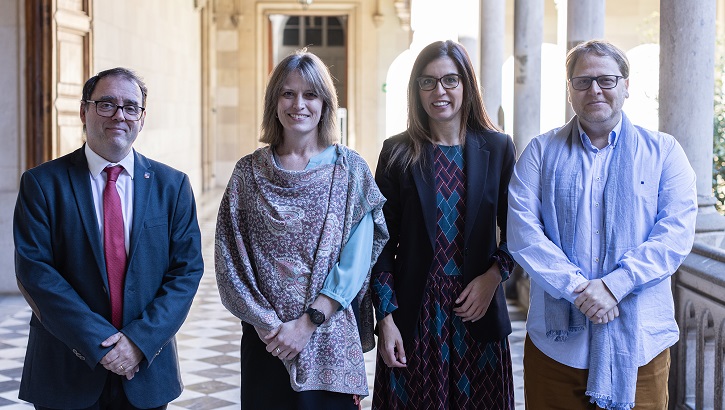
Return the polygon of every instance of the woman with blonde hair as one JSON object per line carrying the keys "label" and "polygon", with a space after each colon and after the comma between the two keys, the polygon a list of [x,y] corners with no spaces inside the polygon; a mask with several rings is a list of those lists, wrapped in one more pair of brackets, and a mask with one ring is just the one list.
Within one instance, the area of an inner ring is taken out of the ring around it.
{"label": "woman with blonde hair", "polygon": [[352,149],[333,143],[339,134],[336,121],[337,98],[329,71],[317,56],[302,50],[282,60],[273,71],[266,91],[261,141],[269,144],[242,158],[236,165],[222,201],[217,222],[215,263],[218,285],[223,305],[242,320],[243,332],[241,345],[242,409],[358,409],[360,397],[368,394],[363,352],[373,348],[371,303],[367,293],[371,268],[388,237],[382,212],[383,198],[365,161]]}

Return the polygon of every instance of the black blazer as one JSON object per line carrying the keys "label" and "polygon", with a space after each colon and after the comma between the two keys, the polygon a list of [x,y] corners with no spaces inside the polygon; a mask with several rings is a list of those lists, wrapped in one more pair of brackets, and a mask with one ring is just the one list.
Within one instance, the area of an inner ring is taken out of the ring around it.
{"label": "black blazer", "polygon": [[[383,208],[390,237],[372,272],[392,272],[398,307],[392,314],[407,349],[416,331],[425,286],[434,256],[433,251],[436,229],[436,202],[433,169],[432,144],[425,144],[425,166],[414,165],[405,170],[397,163],[387,170],[392,148],[400,144],[410,145],[410,136],[405,132],[384,141],[376,172],[376,181],[387,200]],[[466,203],[463,276],[465,284],[486,271],[496,261],[491,257],[498,248],[507,253],[506,231],[508,184],[513,171],[516,156],[510,136],[493,131],[477,132],[468,130],[465,143],[466,177]],[[500,340],[512,332],[503,288],[500,284],[484,317],[474,323],[466,322],[466,327],[475,340],[486,342]],[[497,246],[497,224],[500,229],[500,242]]]}

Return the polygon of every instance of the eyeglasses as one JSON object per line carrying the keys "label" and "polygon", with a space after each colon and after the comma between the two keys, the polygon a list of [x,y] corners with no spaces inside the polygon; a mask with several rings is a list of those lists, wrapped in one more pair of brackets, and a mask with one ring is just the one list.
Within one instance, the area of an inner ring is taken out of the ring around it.
{"label": "eyeglasses", "polygon": [[140,107],[136,105],[119,105],[106,101],[83,100],[88,103],[94,103],[96,107],[96,111],[99,116],[106,117],[113,117],[119,109],[121,109],[125,119],[135,121],[140,119],[145,109],[144,107]]}
{"label": "eyeglasses", "polygon": [[569,79],[570,85],[571,83],[573,89],[581,91],[588,90],[591,86],[594,80],[596,81],[600,89],[611,89],[616,87],[620,78],[624,78],[623,76],[613,75],[601,75],[603,76],[591,77],[587,76],[573,77]]}
{"label": "eyeglasses", "polygon": [[457,74],[447,74],[447,75],[437,78],[429,76],[422,76],[417,79],[418,84],[420,89],[424,91],[430,91],[436,88],[438,81],[444,89],[452,89],[458,87],[460,80],[461,75]]}

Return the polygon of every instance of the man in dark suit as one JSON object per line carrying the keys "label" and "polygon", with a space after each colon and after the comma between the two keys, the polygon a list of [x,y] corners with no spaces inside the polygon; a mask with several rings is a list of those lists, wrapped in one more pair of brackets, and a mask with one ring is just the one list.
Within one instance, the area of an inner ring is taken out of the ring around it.
{"label": "man in dark suit", "polygon": [[14,216],[15,263],[18,286],[33,309],[28,344],[19,397],[34,404],[37,409],[132,409],[163,408],[182,393],[182,385],[174,336],[186,318],[203,272],[200,231],[197,223],[195,202],[188,178],[185,174],[140,155],[131,148],[144,123],[146,92],[145,84],[131,70],[116,68],[99,73],[85,83],[79,113],[86,133],[86,144],[74,152],[31,169],[23,174]]}

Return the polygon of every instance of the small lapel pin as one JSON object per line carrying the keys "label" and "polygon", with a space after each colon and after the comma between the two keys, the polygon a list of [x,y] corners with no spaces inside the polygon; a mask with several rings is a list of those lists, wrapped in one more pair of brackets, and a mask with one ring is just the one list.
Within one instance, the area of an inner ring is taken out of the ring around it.
{"label": "small lapel pin", "polygon": [[147,179],[151,178],[150,177],[150,173],[149,172],[145,172],[144,174],[144,178]]}

